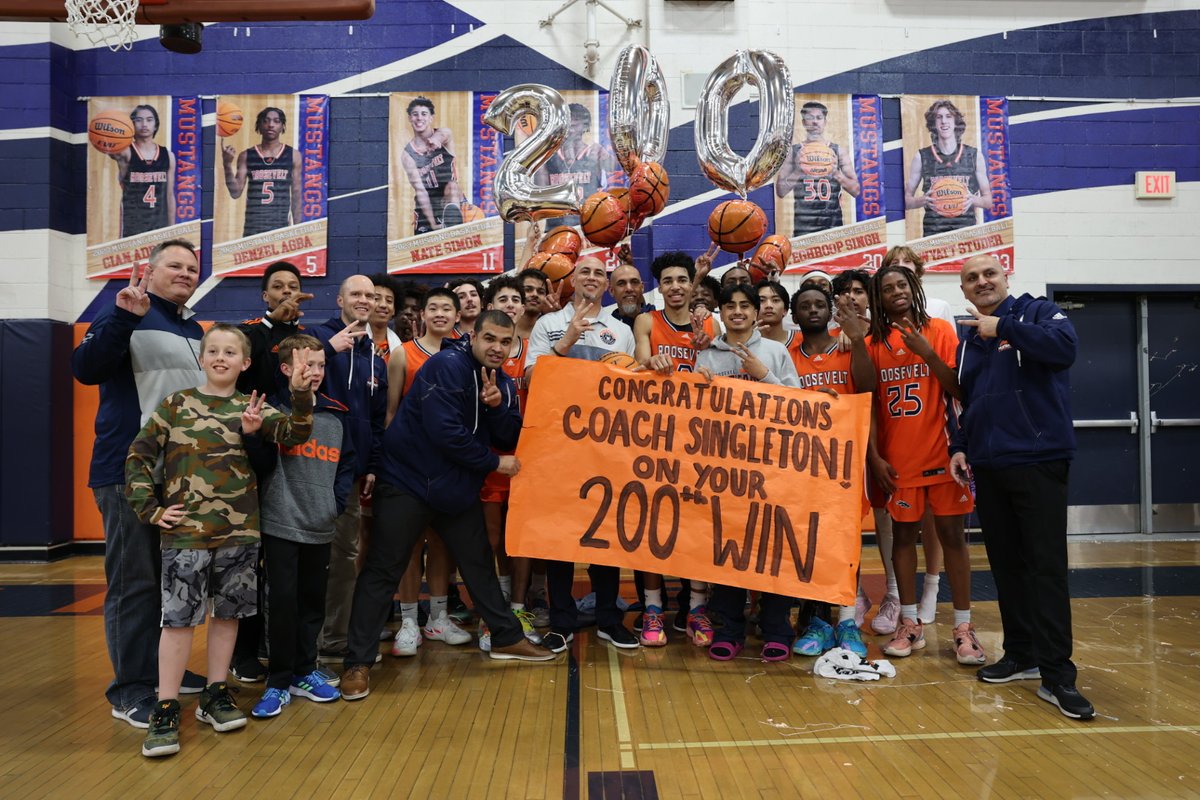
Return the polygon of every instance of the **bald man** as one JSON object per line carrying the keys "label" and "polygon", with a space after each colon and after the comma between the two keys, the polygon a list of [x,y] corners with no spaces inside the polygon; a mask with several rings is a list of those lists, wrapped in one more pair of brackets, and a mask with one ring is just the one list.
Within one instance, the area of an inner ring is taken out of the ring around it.
{"label": "bald man", "polygon": [[[632,330],[601,305],[606,286],[607,272],[604,263],[595,257],[586,256],[579,259],[574,273],[575,293],[574,301],[561,310],[542,315],[533,328],[526,357],[526,375],[531,384],[535,381],[539,359],[576,358],[595,361],[612,351],[634,355],[635,344]],[[554,652],[562,652],[568,647],[578,626],[578,613],[572,592],[574,577],[574,563],[546,561],[550,609],[551,632],[544,637],[543,644]],[[596,620],[599,638],[619,648],[638,648],[638,639],[623,625],[623,614],[616,605],[619,586],[619,568],[592,564],[589,574],[596,597]]]}
{"label": "bald man", "polygon": [[356,481],[343,513],[338,519],[331,551],[325,621],[319,645],[323,659],[335,659],[345,651],[351,599],[355,581],[361,496],[370,496],[380,462],[387,404],[387,369],[384,361],[375,354],[373,344],[367,335],[370,317],[376,305],[376,289],[371,279],[364,275],[354,275],[342,281],[336,301],[341,313],[310,331],[324,344],[326,355],[326,376],[322,392],[350,409],[344,420],[354,439],[357,462],[355,466]]}
{"label": "bald man", "polygon": [[1069,369],[1077,355],[1077,333],[1061,308],[1044,298],[1010,296],[1007,278],[999,262],[990,255],[968,258],[961,271],[961,288],[975,318],[961,323],[973,331],[959,346],[957,361],[964,411],[951,448],[951,474],[964,488],[974,476],[978,514],[996,587],[1004,634],[1004,655],[998,662],[978,669],[978,679],[991,683],[1041,679],[1038,697],[1052,704],[1070,719],[1092,719],[1095,709],[1076,689],[1076,668],[1071,659],[1073,645],[1066,542],[1068,473],[1076,445],[1070,403]]}

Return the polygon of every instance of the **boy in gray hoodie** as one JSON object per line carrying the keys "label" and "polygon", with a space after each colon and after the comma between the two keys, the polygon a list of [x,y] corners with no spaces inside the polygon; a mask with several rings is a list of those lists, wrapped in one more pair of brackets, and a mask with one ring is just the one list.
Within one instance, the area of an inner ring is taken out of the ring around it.
{"label": "boy in gray hoodie", "polygon": [[[796,387],[800,384],[794,363],[784,344],[763,338],[757,329],[758,293],[746,283],[723,286],[718,299],[721,322],[726,332],[712,341],[711,346],[697,353],[696,370],[711,381],[714,377],[733,378]],[[715,660],[727,661],[736,658],[743,648],[746,636],[744,609],[747,592],[744,588],[713,584],[708,609],[723,622],[715,631],[708,655]],[[760,657],[765,661],[782,661],[790,657],[793,632],[789,618],[792,598],[763,592],[760,597],[760,623],[764,642]]]}
{"label": "boy in gray hoodie", "polygon": [[310,348],[309,368],[316,394],[312,435],[307,442],[264,454],[274,468],[262,479],[260,516],[267,589],[267,626],[270,651],[266,691],[251,712],[256,719],[277,716],[295,695],[319,702],[337,701],[341,694],[317,672],[317,640],[324,620],[326,579],[336,519],[343,512],[354,478],[355,456],[353,438],[345,423],[346,406],[317,391],[324,377],[325,352],[316,339],[300,333],[285,339],[279,344],[280,369],[288,375],[292,350]]}

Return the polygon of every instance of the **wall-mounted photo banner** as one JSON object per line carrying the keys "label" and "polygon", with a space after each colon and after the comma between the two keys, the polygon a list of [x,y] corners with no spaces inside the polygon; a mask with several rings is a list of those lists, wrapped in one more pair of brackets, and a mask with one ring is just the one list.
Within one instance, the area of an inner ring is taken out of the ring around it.
{"label": "wall-mounted photo banner", "polygon": [[499,273],[503,271],[503,228],[491,186],[503,156],[502,134],[482,122],[496,94],[476,92],[393,93],[390,97],[389,130],[389,204],[387,246],[389,273],[433,274],[448,273]]}
{"label": "wall-mounted photo banner", "polygon": [[327,216],[330,115],[327,95],[225,95],[218,98],[213,233],[213,274],[224,276],[260,276],[271,263],[288,260],[305,276],[326,275]]}
{"label": "wall-mounted photo banner", "polygon": [[875,95],[795,94],[794,98],[796,127],[791,152],[775,179],[776,206],[775,231],[792,239],[792,256],[785,273],[801,273],[816,269],[831,272],[855,268],[877,268],[887,248],[882,157],[883,132],[881,99]]}
{"label": "wall-mounted photo banner", "polygon": [[198,96],[144,96],[140,97],[91,97],[88,108],[88,133],[90,145],[87,164],[87,278],[96,279],[128,277],[134,265],[145,263],[156,244],[173,238],[185,238],[199,248],[201,239],[201,108]]}
{"label": "wall-mounted photo banner", "polygon": [[985,253],[995,255],[1009,273],[1014,267],[1014,246],[1007,100],[1002,97],[904,95],[901,99],[903,154],[905,169],[906,242],[925,260],[925,269],[940,272],[958,272],[966,258]]}
{"label": "wall-mounted photo banner", "polygon": [[[563,90],[562,94],[570,108],[570,122],[563,145],[535,175],[535,181],[540,185],[558,185],[574,180],[577,188],[576,194],[580,204],[590,195],[598,191],[628,186],[628,179],[611,149],[608,125],[609,107],[609,91]],[[619,264],[615,249],[603,248],[591,244],[585,239],[581,255],[593,255],[606,260],[610,270]],[[536,130],[537,120],[530,115],[519,119],[513,142],[517,147]],[[542,221],[541,226],[547,232],[557,227],[571,226],[581,233],[579,216],[569,215]],[[522,252],[529,229],[529,223],[519,223],[515,230],[515,248],[518,255]],[[518,271],[524,265],[514,264]]]}
{"label": "wall-mounted photo banner", "polygon": [[692,372],[665,376],[616,369],[603,364],[572,359],[542,359],[532,383],[517,455],[523,467],[512,483],[507,545],[510,555],[620,566],[842,604],[853,603],[860,555],[864,460],[871,415],[869,394],[826,394],[720,377],[710,383]]}

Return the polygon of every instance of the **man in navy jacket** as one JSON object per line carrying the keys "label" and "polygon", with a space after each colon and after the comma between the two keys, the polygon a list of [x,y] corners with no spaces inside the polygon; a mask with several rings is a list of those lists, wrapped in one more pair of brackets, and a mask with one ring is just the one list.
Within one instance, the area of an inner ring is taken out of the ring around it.
{"label": "man in navy jacket", "polygon": [[957,361],[964,408],[959,430],[950,446],[952,475],[965,487],[974,476],[977,507],[998,597],[1004,634],[1004,657],[978,671],[979,680],[994,683],[1041,678],[1038,697],[1057,706],[1064,715],[1076,719],[1092,719],[1095,709],[1076,689],[1076,666],[1071,662],[1072,638],[1066,538],[1068,471],[1076,447],[1070,404],[1069,368],[1076,358],[1077,334],[1061,308],[1043,298],[1009,296],[1005,271],[992,255],[968,258],[961,271],[961,287],[966,299],[974,304],[974,319],[961,323],[975,331],[960,344]]}
{"label": "man in navy jacket", "polygon": [[499,369],[511,350],[516,328],[505,313],[491,310],[477,317],[472,338],[449,341],[422,366],[385,434],[381,466],[375,491],[371,545],[355,587],[348,631],[348,651],[340,689],[345,700],[361,699],[369,693],[368,671],[378,652],[380,637],[395,591],[419,535],[429,526],[438,533],[455,560],[476,607],[492,633],[491,658],[542,661],[555,657],[547,650],[527,641],[500,588],[485,528],[480,493],[486,475],[493,471],[512,476],[521,468],[515,456],[495,453],[515,448],[521,426],[513,381]]}

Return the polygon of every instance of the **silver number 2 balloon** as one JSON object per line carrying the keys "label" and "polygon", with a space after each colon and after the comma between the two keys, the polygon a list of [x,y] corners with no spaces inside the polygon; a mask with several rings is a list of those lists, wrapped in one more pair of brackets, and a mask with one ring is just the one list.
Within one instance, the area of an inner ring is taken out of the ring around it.
{"label": "silver number 2 balloon", "polygon": [[[735,192],[744,198],[747,192],[769,182],[782,165],[790,150],[794,125],[793,85],[787,66],[779,56],[769,51],[740,50],[716,67],[709,76],[698,99],[694,126],[697,157],[705,176],[720,188]],[[740,156],[731,149],[728,139],[728,106],[734,95],[747,83],[757,86],[760,95],[758,137],[748,155]]]}
{"label": "silver number 2 balloon", "polygon": [[618,57],[610,83],[609,112],[609,134],[615,156],[627,174],[631,174],[641,162],[662,162],[666,152],[670,128],[669,121],[670,108],[664,77],[658,63],[645,47],[631,44],[625,48]]}
{"label": "silver number 2 balloon", "polygon": [[511,134],[516,121],[527,113],[537,119],[535,131],[506,156],[494,178],[493,188],[501,217],[508,222],[551,218],[579,212],[575,180],[552,186],[537,186],[533,176],[560,148],[567,135],[570,117],[568,103],[558,91],[540,84],[521,84],[509,88],[497,95],[484,118],[485,123],[502,133]]}

